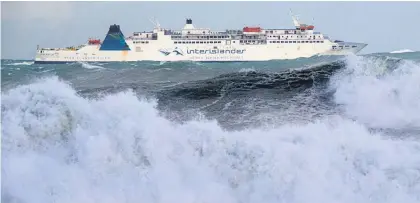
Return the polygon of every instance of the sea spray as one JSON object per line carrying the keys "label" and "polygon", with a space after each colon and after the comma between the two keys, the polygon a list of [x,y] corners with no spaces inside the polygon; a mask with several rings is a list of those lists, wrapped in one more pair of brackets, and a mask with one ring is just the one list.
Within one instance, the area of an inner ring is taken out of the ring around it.
{"label": "sea spray", "polygon": [[[181,124],[173,123],[160,116],[156,108],[156,101],[143,100],[130,91],[112,94],[103,98],[90,100],[80,97],[72,87],[57,78],[41,79],[29,85],[23,85],[2,93],[2,201],[6,202],[6,198],[15,198],[20,202],[42,203],[47,202],[171,202],[175,200],[181,202],[323,202],[405,202],[412,203],[420,201],[420,144],[414,141],[389,139],[382,137],[380,133],[372,133],[360,123],[346,119],[339,115],[315,121],[309,124],[299,125],[288,124],[266,129],[257,128],[231,132],[223,130],[215,121],[196,120]],[[338,86],[337,95],[341,91],[342,86]]]}
{"label": "sea spray", "polygon": [[403,61],[396,64],[392,69],[388,68],[384,60],[380,60],[356,56],[349,56],[347,59],[347,65],[341,74],[336,74],[331,80],[331,87],[336,89],[335,100],[338,104],[342,104],[346,114],[351,117],[372,127],[387,128],[408,128],[412,127],[416,128],[420,127],[420,87],[420,65],[410,61]]}

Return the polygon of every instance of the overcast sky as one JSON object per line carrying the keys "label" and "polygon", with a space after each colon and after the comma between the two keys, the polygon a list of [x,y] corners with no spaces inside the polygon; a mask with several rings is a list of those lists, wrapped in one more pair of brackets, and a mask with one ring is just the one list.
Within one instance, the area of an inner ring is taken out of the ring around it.
{"label": "overcast sky", "polygon": [[240,29],[246,25],[250,26],[257,25],[267,28],[292,28],[293,24],[289,14],[289,8],[307,23],[315,22],[315,30],[326,34],[335,39],[354,42],[361,42],[369,44],[362,53],[385,52],[403,49],[420,50],[420,2],[1,2],[1,59],[34,59],[37,43],[42,47],[63,47],[82,44],[90,37],[104,38],[110,24],[119,24],[126,37],[135,31],[151,30],[153,26],[147,18],[156,16],[162,27],[173,29],[181,29],[185,23],[185,18],[192,18],[194,26],[209,28],[216,30],[233,29]]}

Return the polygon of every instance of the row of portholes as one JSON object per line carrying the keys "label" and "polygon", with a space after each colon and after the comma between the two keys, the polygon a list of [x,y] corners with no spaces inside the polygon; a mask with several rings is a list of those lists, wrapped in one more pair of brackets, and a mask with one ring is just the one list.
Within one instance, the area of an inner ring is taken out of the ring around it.
{"label": "row of portholes", "polygon": [[111,58],[109,57],[64,57],[65,59],[72,60],[106,60]]}
{"label": "row of portholes", "polygon": [[[345,47],[341,46],[336,47],[338,46],[332,46],[332,49],[344,49],[342,48],[347,49],[349,49],[350,47],[350,45],[346,45],[344,46]],[[352,45],[351,48],[355,48],[358,47],[356,45]]]}
{"label": "row of portholes", "polygon": [[269,41],[269,43],[324,43],[324,41]]}
{"label": "row of portholes", "polygon": [[222,42],[220,41],[175,41],[174,44],[219,44]]}
{"label": "row of portholes", "polygon": [[140,44],[138,43],[147,44],[150,42],[148,41],[133,41],[134,44]]}

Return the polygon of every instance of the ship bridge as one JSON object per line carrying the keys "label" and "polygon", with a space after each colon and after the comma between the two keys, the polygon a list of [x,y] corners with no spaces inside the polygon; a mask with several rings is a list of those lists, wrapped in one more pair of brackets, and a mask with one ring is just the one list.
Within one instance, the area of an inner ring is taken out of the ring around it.
{"label": "ship bridge", "polygon": [[188,35],[193,34],[197,35],[206,34],[210,34],[210,29],[208,28],[195,28],[192,22],[192,19],[186,19],[186,23],[181,31],[182,35]]}

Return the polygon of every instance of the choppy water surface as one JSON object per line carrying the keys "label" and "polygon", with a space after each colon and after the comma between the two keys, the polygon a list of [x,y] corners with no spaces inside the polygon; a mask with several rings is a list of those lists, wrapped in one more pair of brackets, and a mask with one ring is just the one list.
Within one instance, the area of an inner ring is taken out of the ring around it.
{"label": "choppy water surface", "polygon": [[2,60],[2,202],[36,203],[55,202],[160,202],[227,202],[231,203],[282,202],[342,202],[394,202],[414,203],[420,201],[420,52],[338,57],[316,57],[305,59],[248,63],[156,63],[152,62],[49,65],[38,65],[28,61]]}

